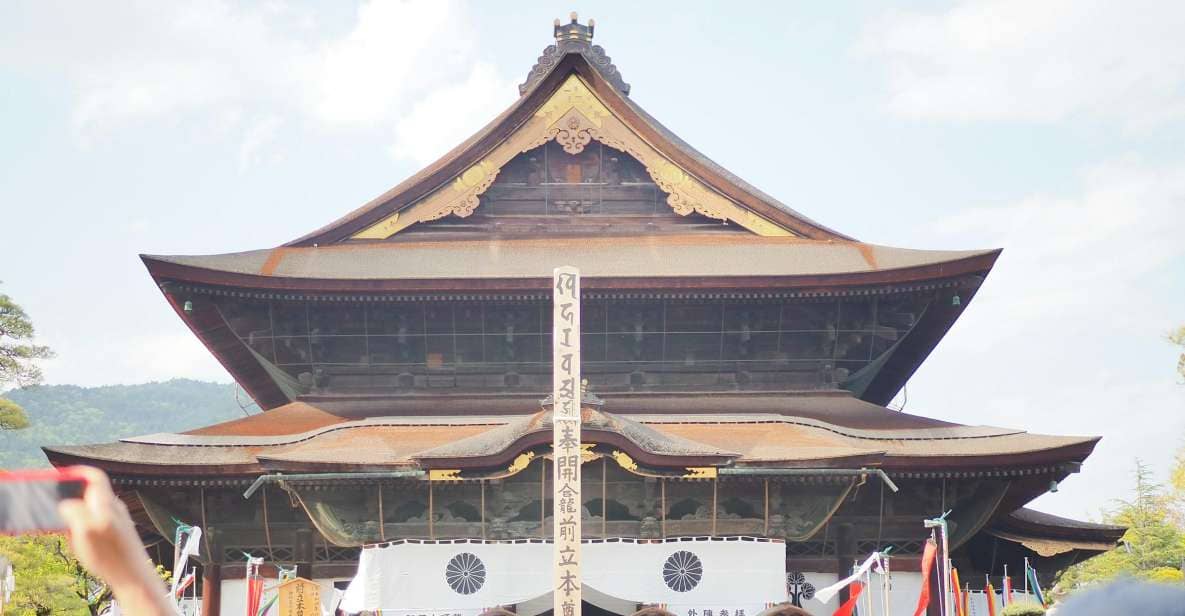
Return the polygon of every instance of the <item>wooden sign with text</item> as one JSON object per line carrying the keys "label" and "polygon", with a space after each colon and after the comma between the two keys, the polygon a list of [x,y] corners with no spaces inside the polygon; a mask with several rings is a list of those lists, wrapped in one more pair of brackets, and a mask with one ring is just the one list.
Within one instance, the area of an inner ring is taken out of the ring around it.
{"label": "wooden sign with text", "polygon": [[283,583],[278,587],[278,600],[279,616],[321,616],[320,587],[315,582],[302,578],[296,578]]}
{"label": "wooden sign with text", "polygon": [[580,568],[582,527],[581,522],[581,405],[582,399],[580,334],[580,274],[575,267],[558,267],[553,272],[553,557],[554,580],[553,616],[581,616],[581,594]]}

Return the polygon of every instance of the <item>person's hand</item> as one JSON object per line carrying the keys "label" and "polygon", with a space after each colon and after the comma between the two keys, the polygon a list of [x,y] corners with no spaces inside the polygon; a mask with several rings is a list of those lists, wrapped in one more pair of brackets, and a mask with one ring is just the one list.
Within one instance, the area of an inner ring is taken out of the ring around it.
{"label": "person's hand", "polygon": [[108,476],[100,470],[81,466],[80,471],[88,482],[82,498],[63,500],[59,505],[59,513],[69,529],[71,545],[75,555],[85,568],[109,584],[124,613],[152,616],[176,614],[176,609],[166,600],[167,591],[152,567],[124,503],[114,495]]}

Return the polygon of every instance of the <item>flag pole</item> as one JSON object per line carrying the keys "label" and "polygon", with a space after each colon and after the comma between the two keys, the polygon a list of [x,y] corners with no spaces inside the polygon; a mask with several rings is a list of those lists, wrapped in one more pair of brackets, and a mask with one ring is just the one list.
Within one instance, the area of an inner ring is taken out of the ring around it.
{"label": "flag pole", "polygon": [[940,604],[942,616],[950,616],[951,604],[951,595],[949,591],[950,569],[951,568],[947,517],[952,511],[948,510],[936,519],[925,520],[924,527],[933,529],[937,528],[941,534],[942,559],[940,562],[939,589],[942,599]]}
{"label": "flag pole", "polygon": [[1002,582],[1002,606],[1005,607],[1010,604],[1008,595],[1011,585],[1008,575],[1008,571],[1007,564],[1003,564],[1003,571],[1004,579]]}

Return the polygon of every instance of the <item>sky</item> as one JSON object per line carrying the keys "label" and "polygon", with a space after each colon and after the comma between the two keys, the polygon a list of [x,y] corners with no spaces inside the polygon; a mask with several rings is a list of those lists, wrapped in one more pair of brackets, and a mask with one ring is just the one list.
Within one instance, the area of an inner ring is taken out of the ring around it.
{"label": "sky", "polygon": [[1185,393],[1166,332],[1185,323],[1185,5],[1171,2],[1068,0],[976,0],[961,2],[597,2],[589,6],[552,2],[155,2],[88,3],[15,0],[0,5],[0,289],[23,305],[58,358],[45,363],[47,382],[98,385],[187,377],[228,382],[229,377],[166,305],[136,255],[226,252],[276,246],[329,222],[390,188],[457,144],[517,98],[517,87],[551,37],[551,21],[574,10],[597,20],[596,36],[632,87],[631,98],[715,161],[815,220],[869,243],[931,249],[1005,248],[974,302],[891,406],[925,416],[1047,433],[1104,436],[1083,471],[1034,504],[1045,511],[1090,519],[1127,492],[1137,457],[1163,476],[1185,440]]}

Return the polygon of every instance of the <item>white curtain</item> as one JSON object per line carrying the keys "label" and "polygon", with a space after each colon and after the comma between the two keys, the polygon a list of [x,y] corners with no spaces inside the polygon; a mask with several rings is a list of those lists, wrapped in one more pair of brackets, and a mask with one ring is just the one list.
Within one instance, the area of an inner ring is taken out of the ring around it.
{"label": "white curtain", "polygon": [[[584,584],[603,594],[635,603],[662,604],[680,616],[755,616],[768,605],[785,601],[785,545],[781,542],[741,537],[715,538],[704,537],[651,542],[628,540],[586,541],[582,549],[582,572]],[[357,576],[350,584],[341,607],[347,612],[374,611],[431,616],[472,616],[494,606],[516,604],[551,593],[551,545],[540,541],[488,542],[465,541],[407,542],[363,549]]]}

